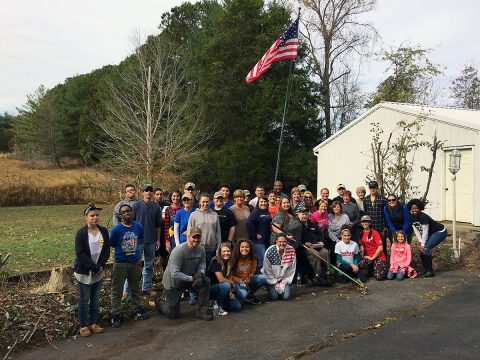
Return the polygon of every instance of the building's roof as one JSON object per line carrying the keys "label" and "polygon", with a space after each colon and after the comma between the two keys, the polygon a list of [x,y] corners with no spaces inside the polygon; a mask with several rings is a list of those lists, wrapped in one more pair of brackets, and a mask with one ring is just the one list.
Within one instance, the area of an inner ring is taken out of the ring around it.
{"label": "building's roof", "polygon": [[370,109],[348,124],[348,125],[314,148],[315,151],[326,145],[332,140],[337,137],[374,112],[382,108],[401,113],[415,116],[424,115],[429,119],[440,122],[476,131],[480,131],[480,110],[474,110],[454,108],[444,107],[428,106],[404,103],[381,102]]}

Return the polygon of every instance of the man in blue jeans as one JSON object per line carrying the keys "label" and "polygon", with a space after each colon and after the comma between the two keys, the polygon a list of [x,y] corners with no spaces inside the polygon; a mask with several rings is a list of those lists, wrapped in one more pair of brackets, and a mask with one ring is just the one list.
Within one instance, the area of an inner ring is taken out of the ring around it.
{"label": "man in blue jeans", "polygon": [[[142,274],[142,290],[144,294],[152,295],[152,288],[153,268],[155,257],[155,250],[160,248],[160,238],[162,226],[162,211],[160,206],[153,200],[153,187],[150,185],[146,185],[143,190],[143,199],[134,203],[132,207],[134,214],[134,220],[138,222],[143,226],[144,236],[144,240],[143,244],[139,244],[140,251],[143,252],[144,264]],[[124,292],[128,293],[127,283],[125,283]]]}
{"label": "man in blue jeans", "polygon": [[209,278],[205,276],[206,262],[206,255],[204,247],[200,245],[200,240],[202,236],[202,232],[200,228],[196,227],[191,227],[189,231],[187,241],[174,248],[170,256],[169,262],[163,276],[164,291],[156,303],[157,310],[170,318],[175,319],[179,317],[180,313],[180,302],[182,294],[185,290],[189,290],[193,289],[198,295],[198,306],[196,312],[196,316],[204,320],[212,320],[213,316],[209,308],[209,292],[210,282]]}

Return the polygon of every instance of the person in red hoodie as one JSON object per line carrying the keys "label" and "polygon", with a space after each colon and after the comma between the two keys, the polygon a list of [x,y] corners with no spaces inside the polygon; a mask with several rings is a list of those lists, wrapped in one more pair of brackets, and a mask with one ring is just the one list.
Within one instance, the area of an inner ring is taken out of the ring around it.
{"label": "person in red hoodie", "polygon": [[362,258],[359,263],[359,268],[367,270],[368,276],[372,276],[377,280],[384,280],[387,272],[387,264],[381,236],[377,231],[371,228],[372,219],[367,215],[361,216],[361,224],[363,229],[359,243],[360,247],[360,251]]}

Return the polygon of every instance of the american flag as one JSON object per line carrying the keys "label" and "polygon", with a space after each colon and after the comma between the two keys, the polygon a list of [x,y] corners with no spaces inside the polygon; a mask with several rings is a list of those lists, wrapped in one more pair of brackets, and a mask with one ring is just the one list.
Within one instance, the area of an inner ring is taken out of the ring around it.
{"label": "american flag", "polygon": [[298,29],[299,19],[297,18],[288,29],[284,32],[282,34],[268,50],[248,74],[246,78],[247,83],[253,82],[255,80],[265,72],[266,72],[272,63],[288,59],[295,59],[297,56],[297,50],[299,42],[298,39]]}
{"label": "american flag", "polygon": [[272,247],[267,253],[266,256],[269,261],[271,265],[283,266],[287,266],[293,263],[293,262],[296,257],[295,251],[293,247],[289,246],[287,246],[284,253],[283,257],[281,259],[280,257],[276,247]]}

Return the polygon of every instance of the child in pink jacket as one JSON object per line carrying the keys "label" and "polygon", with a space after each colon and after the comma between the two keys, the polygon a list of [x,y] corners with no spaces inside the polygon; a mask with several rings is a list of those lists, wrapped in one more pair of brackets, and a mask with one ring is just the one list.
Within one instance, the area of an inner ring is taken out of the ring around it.
{"label": "child in pink jacket", "polygon": [[406,236],[404,232],[400,230],[394,233],[394,242],[391,247],[390,266],[389,270],[387,274],[387,279],[392,280],[395,278],[400,281],[405,278],[409,272],[410,265],[411,261],[411,249],[410,245],[406,241]]}

